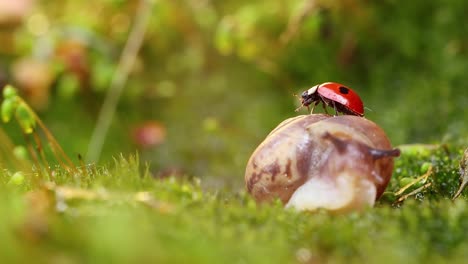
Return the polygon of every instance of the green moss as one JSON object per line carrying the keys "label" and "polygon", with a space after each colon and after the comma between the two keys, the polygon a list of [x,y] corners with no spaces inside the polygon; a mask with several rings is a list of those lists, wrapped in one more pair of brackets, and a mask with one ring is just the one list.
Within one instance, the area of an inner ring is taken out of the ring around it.
{"label": "green moss", "polygon": [[468,230],[468,203],[465,196],[453,202],[450,198],[457,186],[458,177],[454,172],[458,167],[452,156],[459,153],[458,149],[450,149],[448,160],[444,150],[438,148],[423,157],[403,152],[402,158],[397,159],[395,174],[387,193],[392,193],[400,188],[399,182],[406,178],[415,178],[421,175],[421,167],[430,162],[435,173],[427,179],[434,185],[398,204],[382,201],[374,208],[346,215],[332,215],[325,211],[310,213],[283,209],[279,201],[269,205],[258,205],[243,191],[210,192],[202,190],[203,181],[178,179],[171,177],[164,180],[155,180],[141,170],[137,157],[117,158],[113,166],[90,168],[88,177],[71,175],[57,169],[56,180],[61,184],[45,187],[28,187],[36,196],[11,186],[5,187],[0,196],[0,233],[5,234],[0,243],[0,254],[15,262],[31,260],[42,262],[57,259],[61,261],[131,263],[137,262],[192,263],[236,263],[240,262],[257,263],[331,262],[338,263],[387,263],[456,262],[466,255],[464,250],[468,244],[465,234]]}
{"label": "green moss", "polygon": [[449,147],[442,145],[407,145],[401,147],[402,153],[401,157],[397,158],[395,162],[395,169],[394,174],[386,191],[390,193],[394,193],[407,184],[424,174],[428,174],[427,179],[423,179],[412,186],[404,193],[407,193],[418,188],[427,183],[431,183],[431,185],[415,195],[419,201],[424,199],[436,200],[452,198],[459,186],[459,181],[458,164],[461,157],[461,151],[459,148]]}

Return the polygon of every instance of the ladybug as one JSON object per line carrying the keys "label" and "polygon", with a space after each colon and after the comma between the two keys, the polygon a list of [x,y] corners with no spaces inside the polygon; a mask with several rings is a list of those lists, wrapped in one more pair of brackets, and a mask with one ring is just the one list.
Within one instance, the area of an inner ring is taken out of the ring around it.
{"label": "ladybug", "polygon": [[352,90],[344,85],[338,83],[330,82],[326,82],[315,86],[305,91],[301,95],[301,106],[297,110],[305,106],[309,109],[309,105],[314,104],[312,108],[311,113],[312,113],[316,105],[322,102],[326,111],[325,105],[332,106],[335,110],[335,112],[339,112],[345,114],[360,116],[364,116],[364,109],[362,101],[357,93]]}

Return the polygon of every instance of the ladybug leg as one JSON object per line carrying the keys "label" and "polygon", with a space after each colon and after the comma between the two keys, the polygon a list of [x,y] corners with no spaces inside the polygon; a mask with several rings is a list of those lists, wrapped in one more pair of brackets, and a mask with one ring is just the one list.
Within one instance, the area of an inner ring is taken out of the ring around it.
{"label": "ladybug leg", "polygon": [[310,114],[312,114],[315,108],[319,103],[318,101],[314,103],[311,110],[309,108],[308,106],[309,111],[310,110]]}
{"label": "ladybug leg", "polygon": [[326,107],[327,105],[325,101],[322,101],[322,105],[324,110],[327,115],[329,114]]}
{"label": "ladybug leg", "polygon": [[327,100],[328,99],[326,99],[319,94],[320,98],[319,102],[318,100],[316,104],[320,104],[319,103],[321,100],[322,104],[324,110],[326,114],[329,114],[326,107],[329,103]]}
{"label": "ladybug leg", "polygon": [[338,113],[335,102],[333,101],[332,100],[333,107],[335,111],[335,116],[338,116]]}

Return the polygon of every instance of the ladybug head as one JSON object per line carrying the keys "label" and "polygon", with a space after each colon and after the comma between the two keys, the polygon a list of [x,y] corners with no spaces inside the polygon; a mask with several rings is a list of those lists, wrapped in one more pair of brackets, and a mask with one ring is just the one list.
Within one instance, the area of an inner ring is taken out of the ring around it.
{"label": "ladybug head", "polygon": [[314,102],[319,100],[319,97],[317,93],[318,85],[315,86],[305,91],[301,94],[301,102],[302,106],[308,106]]}

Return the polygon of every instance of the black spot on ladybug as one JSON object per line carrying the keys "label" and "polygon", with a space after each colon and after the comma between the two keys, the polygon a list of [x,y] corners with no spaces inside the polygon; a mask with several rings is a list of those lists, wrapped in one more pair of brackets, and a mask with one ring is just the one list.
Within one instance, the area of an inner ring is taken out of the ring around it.
{"label": "black spot on ladybug", "polygon": [[342,86],[340,87],[339,88],[340,93],[344,94],[348,94],[349,93],[349,89],[345,87]]}

